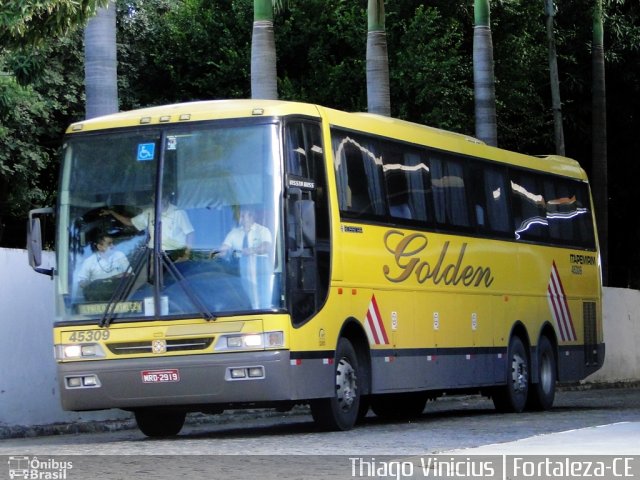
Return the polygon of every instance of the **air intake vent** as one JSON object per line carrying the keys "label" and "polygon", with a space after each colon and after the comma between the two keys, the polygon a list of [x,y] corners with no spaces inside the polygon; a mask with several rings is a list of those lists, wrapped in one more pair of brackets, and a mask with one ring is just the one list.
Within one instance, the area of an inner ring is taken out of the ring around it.
{"label": "air intake vent", "polygon": [[597,330],[596,302],[583,302],[584,344],[584,356],[586,365],[598,365]]}

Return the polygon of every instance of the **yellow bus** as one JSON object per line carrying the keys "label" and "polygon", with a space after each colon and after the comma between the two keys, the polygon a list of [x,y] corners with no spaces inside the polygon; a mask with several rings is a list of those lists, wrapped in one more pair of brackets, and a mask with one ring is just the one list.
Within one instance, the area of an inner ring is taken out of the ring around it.
{"label": "yellow bus", "polygon": [[[247,407],[285,408],[308,403],[314,420],[324,429],[349,430],[369,411],[389,418],[421,414],[427,400],[446,394],[477,392],[492,398],[499,411],[551,408],[557,381],[579,381],[602,366],[604,358],[601,305],[600,259],[587,177],[576,161],[556,156],[537,158],[486,146],[474,138],[372,114],[347,113],[314,105],[281,101],[225,100],[152,107],[71,124],[64,140],[57,217],[57,264],[53,274],[56,287],[56,315],[53,333],[63,409],[77,411],[116,408],[134,412],[140,430],[148,436],[175,435],[182,429],[187,412],[216,412]],[[30,257],[37,268],[40,255],[39,210],[31,214]]]}

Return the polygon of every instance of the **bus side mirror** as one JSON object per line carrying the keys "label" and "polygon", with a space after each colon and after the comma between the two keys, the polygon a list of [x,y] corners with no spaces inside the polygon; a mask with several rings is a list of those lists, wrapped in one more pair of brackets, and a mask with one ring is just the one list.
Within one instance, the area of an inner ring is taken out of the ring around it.
{"label": "bus side mirror", "polygon": [[47,208],[35,209],[30,211],[27,227],[27,247],[29,263],[34,270],[39,273],[48,275],[53,277],[54,269],[52,268],[40,268],[42,261],[42,233],[40,215],[49,215],[53,214],[53,209],[49,207]]}

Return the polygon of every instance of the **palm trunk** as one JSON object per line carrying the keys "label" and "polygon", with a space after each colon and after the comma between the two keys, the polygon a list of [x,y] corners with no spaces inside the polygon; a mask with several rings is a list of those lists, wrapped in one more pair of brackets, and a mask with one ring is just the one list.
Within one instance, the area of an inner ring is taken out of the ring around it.
{"label": "palm trunk", "polygon": [[495,85],[493,51],[490,24],[490,11],[489,0],[475,0],[474,7],[475,24],[474,28],[473,51],[474,89],[475,104],[476,136],[489,145],[497,146],[497,127],[495,103]]}
{"label": "palm trunk", "polygon": [[255,99],[278,99],[277,86],[276,53],[273,20],[273,13],[272,0],[254,0],[254,17],[251,52],[251,97]]}
{"label": "palm trunk", "polygon": [[85,56],[86,119],[118,112],[117,65],[116,32],[116,8],[115,1],[111,0],[107,6],[98,10],[97,15],[88,22],[84,32]]}
{"label": "palm trunk", "polygon": [[384,0],[368,0],[368,26],[366,60],[366,73],[368,108],[369,112],[387,116],[391,116],[390,107],[390,98],[389,75],[387,44],[384,19]]}
{"label": "palm trunk", "polygon": [[596,0],[593,17],[592,70],[592,162],[593,188],[595,208],[597,215],[603,274],[603,280],[606,286],[608,278],[608,211],[607,148],[605,71],[603,37],[602,0]]}
{"label": "palm trunk", "polygon": [[554,19],[555,9],[553,0],[545,0],[546,25],[548,42],[549,57],[550,79],[554,125],[554,135],[557,155],[565,155],[565,147],[563,127],[563,119],[562,112],[556,49],[554,30]]}

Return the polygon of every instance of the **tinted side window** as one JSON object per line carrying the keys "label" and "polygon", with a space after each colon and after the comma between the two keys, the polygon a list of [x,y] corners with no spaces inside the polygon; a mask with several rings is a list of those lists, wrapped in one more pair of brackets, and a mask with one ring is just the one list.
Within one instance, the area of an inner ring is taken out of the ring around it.
{"label": "tinted side window", "polygon": [[505,168],[482,162],[470,161],[468,164],[473,181],[472,185],[472,210],[479,232],[513,238],[513,229],[509,214],[509,198],[507,186],[507,177]]}
{"label": "tinted side window", "polygon": [[467,196],[467,191],[465,187],[464,166],[461,160],[435,153],[430,158],[432,186],[435,215],[436,222],[442,226],[472,227]]}
{"label": "tinted side window", "polygon": [[338,188],[340,210],[352,217],[371,216],[384,216],[385,208],[382,181],[382,162],[380,154],[377,150],[375,141],[363,136],[337,131],[332,131],[332,144],[334,155],[334,166]]}
{"label": "tinted side window", "polygon": [[514,229],[516,239],[539,241],[543,241],[547,239],[548,235],[548,225],[546,213],[546,202],[544,194],[536,176],[530,173],[514,171],[511,176],[511,188],[513,211]]}
{"label": "tinted side window", "polygon": [[595,238],[587,186],[582,183],[567,179],[549,177],[544,180],[545,186],[547,217],[551,242],[563,245],[590,248],[595,247]]}
{"label": "tinted side window", "polygon": [[386,142],[381,145],[388,208],[390,216],[396,220],[416,220],[422,222],[430,222],[429,204],[431,203],[429,192],[430,176],[424,153],[417,149],[405,145]]}

